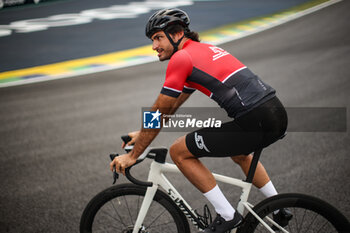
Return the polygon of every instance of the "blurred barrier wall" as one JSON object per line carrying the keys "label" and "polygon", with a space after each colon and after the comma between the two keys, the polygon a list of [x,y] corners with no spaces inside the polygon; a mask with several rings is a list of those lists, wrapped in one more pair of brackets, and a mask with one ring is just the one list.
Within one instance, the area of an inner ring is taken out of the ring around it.
{"label": "blurred barrier wall", "polygon": [[[79,59],[63,62],[47,65],[17,70],[4,72],[0,73],[0,87],[5,87],[59,79],[106,71],[146,63],[158,60],[157,56],[153,52],[150,45],[143,47],[86,58]],[[208,31],[200,33],[201,41],[216,45],[242,38],[249,35],[260,32],[311,13],[341,1],[342,0],[314,0],[298,6],[275,14],[260,17],[224,26]],[[190,4],[190,1],[183,1],[183,4]],[[91,14],[97,12],[90,12]]]}

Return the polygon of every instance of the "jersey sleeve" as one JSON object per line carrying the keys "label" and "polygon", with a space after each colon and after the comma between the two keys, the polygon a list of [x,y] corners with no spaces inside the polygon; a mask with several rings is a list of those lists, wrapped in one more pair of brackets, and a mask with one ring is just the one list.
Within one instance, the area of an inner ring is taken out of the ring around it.
{"label": "jersey sleeve", "polygon": [[191,94],[197,89],[190,84],[191,83],[186,82],[185,82],[182,92],[189,94]]}
{"label": "jersey sleeve", "polygon": [[193,68],[191,59],[187,52],[183,50],[180,50],[173,55],[170,60],[167,68],[165,81],[161,91],[162,94],[167,95],[173,97],[178,97],[184,89],[187,77],[191,74]]}

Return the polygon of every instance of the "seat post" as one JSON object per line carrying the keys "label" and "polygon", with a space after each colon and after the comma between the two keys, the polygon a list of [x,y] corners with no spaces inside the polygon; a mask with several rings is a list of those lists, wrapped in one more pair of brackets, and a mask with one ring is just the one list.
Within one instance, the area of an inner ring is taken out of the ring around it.
{"label": "seat post", "polygon": [[253,157],[248,173],[247,177],[245,181],[251,183],[252,183],[256,169],[258,163],[262,150],[263,149],[259,149],[254,152]]}

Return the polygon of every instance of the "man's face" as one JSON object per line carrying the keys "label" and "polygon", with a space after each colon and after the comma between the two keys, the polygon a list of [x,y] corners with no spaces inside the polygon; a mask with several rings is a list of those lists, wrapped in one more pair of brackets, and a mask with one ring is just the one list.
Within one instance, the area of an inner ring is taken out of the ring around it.
{"label": "man's face", "polygon": [[172,56],[174,48],[168,39],[163,31],[159,31],[152,35],[151,39],[153,43],[152,44],[152,49],[158,52],[158,56],[160,61],[168,60]]}

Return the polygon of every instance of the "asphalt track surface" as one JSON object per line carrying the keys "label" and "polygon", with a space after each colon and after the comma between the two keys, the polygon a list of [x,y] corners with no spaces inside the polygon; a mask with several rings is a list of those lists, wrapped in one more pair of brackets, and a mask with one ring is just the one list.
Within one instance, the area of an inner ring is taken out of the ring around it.
{"label": "asphalt track surface", "polygon": [[[0,90],[0,232],[77,232],[81,214],[86,204],[95,194],[111,185],[112,181],[109,165],[108,153],[115,151],[121,152],[119,138],[122,134],[139,128],[141,107],[151,105],[160,90],[167,64],[159,62],[68,79],[4,88]],[[348,29],[350,1],[343,1],[312,14],[258,34],[220,46],[235,55],[278,91],[278,95],[286,107],[350,107],[349,81],[350,37]],[[290,132],[286,138],[264,150],[262,157],[262,161],[279,192],[297,192],[311,194],[328,201],[350,218],[349,147],[349,132]],[[204,198],[183,177],[173,175],[172,180],[194,208],[202,209]],[[243,178],[242,171],[227,158],[213,159],[206,158],[202,160],[212,171]],[[184,106],[217,106],[210,99],[196,92]],[[162,133],[152,144],[168,146],[183,133]],[[238,203],[239,190],[224,185],[220,185],[232,203]],[[133,171],[136,176],[145,177],[148,161]],[[252,204],[264,199],[255,188],[251,194]],[[123,176],[118,182],[126,182]]]}
{"label": "asphalt track surface", "polygon": [[[94,19],[89,23],[77,25],[60,27],[51,27],[47,30],[24,33],[13,32],[8,36],[0,37],[0,72],[36,66],[59,62],[74,59],[93,56],[147,45],[149,41],[144,34],[144,26],[151,13],[161,7],[156,6],[143,13],[135,14],[135,18],[119,18],[107,20]],[[286,1],[270,0],[261,1],[257,0],[242,1],[236,0],[216,0],[208,1],[195,0],[182,2],[192,2],[192,5],[184,4],[177,4],[180,8],[185,10],[191,17],[191,27],[199,32],[223,25],[277,12],[302,4],[308,0],[290,0]],[[27,5],[20,7],[5,8],[0,11],[0,25],[8,25],[16,21],[43,18],[65,14],[78,14],[85,10],[110,7],[114,5],[126,6],[132,2],[143,4],[147,1],[139,0],[98,0],[51,0],[35,5]]]}

